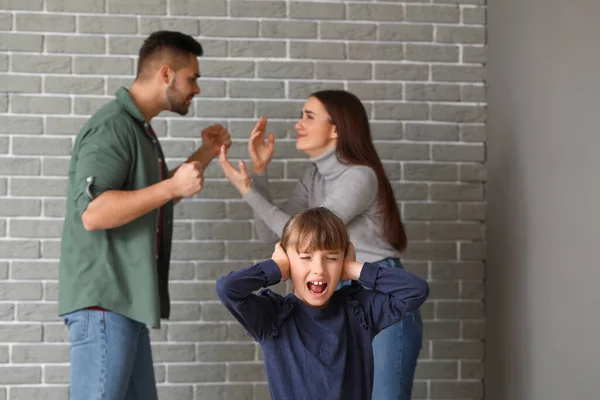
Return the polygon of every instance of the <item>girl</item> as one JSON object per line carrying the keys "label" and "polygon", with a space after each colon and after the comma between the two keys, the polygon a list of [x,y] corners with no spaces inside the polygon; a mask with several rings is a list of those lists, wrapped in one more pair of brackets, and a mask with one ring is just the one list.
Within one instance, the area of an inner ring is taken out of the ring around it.
{"label": "girl", "polygon": [[[271,200],[266,172],[274,150],[274,135],[270,134],[265,146],[266,118],[261,117],[252,131],[249,142],[249,152],[253,169],[252,179],[248,174],[244,163],[240,162],[238,171],[226,159],[226,149],[222,149],[220,160],[226,177],[240,192],[254,212],[256,231],[263,241],[277,241],[291,214],[308,207],[323,206],[332,210],[342,219],[355,246],[358,260],[369,262],[381,267],[401,269],[400,254],[406,247],[406,237],[392,189],[373,144],[367,114],[360,100],[349,92],[338,90],[327,90],[313,93],[306,102],[301,113],[301,120],[296,123],[297,138],[296,147],[310,157],[312,162],[290,197],[281,207],[275,206]],[[402,320],[378,334],[373,343],[375,366],[374,400],[410,400],[415,369],[422,343],[422,323],[419,311],[406,313]]]}
{"label": "girl", "polygon": [[[271,259],[220,278],[217,282],[217,292],[222,302],[249,333],[262,346],[272,400],[287,400],[317,398],[336,400],[366,400],[371,398],[373,379],[373,354],[371,344],[374,336],[384,328],[402,319],[404,313],[420,306],[428,296],[428,286],[425,281],[399,268],[382,268],[373,264],[355,262],[355,255],[343,222],[328,209],[322,207],[307,210],[295,215],[284,227],[281,244],[277,244]],[[283,297],[267,289],[255,296],[252,291],[289,279],[293,282],[294,293]],[[336,291],[340,279],[359,281]]]}

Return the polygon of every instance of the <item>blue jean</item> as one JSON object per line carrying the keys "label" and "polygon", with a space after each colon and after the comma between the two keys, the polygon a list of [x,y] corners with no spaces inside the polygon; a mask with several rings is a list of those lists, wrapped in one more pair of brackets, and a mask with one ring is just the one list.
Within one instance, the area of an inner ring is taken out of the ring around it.
{"label": "blue jean", "polygon": [[158,400],[154,373],[149,333],[145,325],[113,312],[93,310],[80,310],[63,316],[64,322],[68,327],[71,346],[70,400]]}
{"label": "blue jean", "polygon": [[[372,400],[411,400],[415,369],[420,351],[422,347],[423,331],[422,321],[419,309],[406,313],[401,321],[385,329],[376,335],[372,344],[374,356],[374,384],[372,394]],[[388,258],[372,263],[384,268],[404,268],[398,258]],[[343,281],[338,285],[338,289],[343,285],[350,284],[350,281]]]}

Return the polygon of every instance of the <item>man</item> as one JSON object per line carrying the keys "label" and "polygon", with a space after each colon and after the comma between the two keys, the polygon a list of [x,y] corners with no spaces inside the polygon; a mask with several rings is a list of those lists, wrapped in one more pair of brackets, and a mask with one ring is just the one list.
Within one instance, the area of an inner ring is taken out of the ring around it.
{"label": "man", "polygon": [[160,319],[169,317],[168,277],[172,235],[173,206],[180,198],[194,195],[202,190],[204,168],[218,154],[221,145],[229,146],[231,142],[228,132],[218,124],[202,130],[202,145],[175,171],[167,171],[162,149],[149,122],[164,109],[186,115],[194,96],[201,93],[196,80],[200,77],[197,57],[203,54],[202,46],[191,37],[177,32],[159,31],[149,36],[139,51],[138,74],[130,90],[119,88],[116,98],[93,115],[77,136],[70,164],[66,216],[63,230],[59,278],[59,312],[68,327],[71,346],[71,400],[86,400],[98,398],[109,400],[137,399],[154,400],[157,396],[149,336],[146,325],[159,329]]}

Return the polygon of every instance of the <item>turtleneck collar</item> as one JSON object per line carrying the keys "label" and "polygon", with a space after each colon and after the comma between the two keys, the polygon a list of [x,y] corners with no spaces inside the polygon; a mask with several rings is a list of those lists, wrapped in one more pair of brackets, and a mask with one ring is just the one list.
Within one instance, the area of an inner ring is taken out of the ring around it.
{"label": "turtleneck collar", "polygon": [[316,166],[319,172],[323,177],[327,179],[331,179],[336,177],[342,173],[348,166],[342,163],[341,163],[337,155],[336,150],[337,149],[333,148],[318,156],[310,158],[310,159]]}

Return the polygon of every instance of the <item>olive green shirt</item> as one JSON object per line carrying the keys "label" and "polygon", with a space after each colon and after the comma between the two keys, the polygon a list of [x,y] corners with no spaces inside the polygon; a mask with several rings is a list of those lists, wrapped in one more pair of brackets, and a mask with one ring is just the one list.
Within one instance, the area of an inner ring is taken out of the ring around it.
{"label": "olive green shirt", "polygon": [[156,328],[160,328],[160,318],[168,318],[170,311],[168,280],[172,236],[173,202],[165,203],[160,248],[157,252],[158,208],[131,222],[113,229],[88,231],[83,227],[81,216],[90,202],[106,190],[138,190],[160,182],[162,167],[168,176],[160,143],[148,132],[149,127],[125,88],[120,88],[116,94],[116,99],[108,103],[93,115],[76,137],[72,158],[70,162],[66,212],[62,236],[59,272],[59,314],[63,315],[87,307],[98,306]]}

